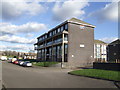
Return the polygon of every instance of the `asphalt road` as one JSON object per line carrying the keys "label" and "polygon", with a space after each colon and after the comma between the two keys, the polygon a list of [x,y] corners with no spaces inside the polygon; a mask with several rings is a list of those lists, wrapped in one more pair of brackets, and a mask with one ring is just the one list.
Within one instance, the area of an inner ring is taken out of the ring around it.
{"label": "asphalt road", "polygon": [[3,83],[6,88],[116,88],[116,87],[113,82],[109,81],[94,79],[85,77],[70,75],[66,73],[71,70],[67,69],[63,69],[50,67],[51,68],[46,67],[48,68],[39,67],[41,68],[31,68],[33,67],[27,68],[23,67],[9,63],[5,62],[3,62],[2,68],[3,72],[2,70],[3,79]]}

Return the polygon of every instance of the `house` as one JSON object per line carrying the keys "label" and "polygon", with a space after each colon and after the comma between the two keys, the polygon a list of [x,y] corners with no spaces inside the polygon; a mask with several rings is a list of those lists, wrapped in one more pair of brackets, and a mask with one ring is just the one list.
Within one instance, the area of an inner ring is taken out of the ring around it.
{"label": "house", "polygon": [[107,58],[108,62],[120,62],[120,39],[118,39],[114,41],[109,44],[107,48]]}
{"label": "house", "polygon": [[92,63],[94,60],[94,30],[95,26],[80,20],[75,18],[70,18],[72,19],[67,20],[64,22],[55,27],[37,38],[37,43],[34,44],[35,48],[36,51],[37,49],[37,59],[43,61],[55,61],[60,62],[62,63],[62,67],[80,67],[92,64]]}
{"label": "house", "polygon": [[106,47],[107,49],[107,43],[104,42],[100,40],[94,40],[94,54],[95,62],[107,62],[107,52]]}

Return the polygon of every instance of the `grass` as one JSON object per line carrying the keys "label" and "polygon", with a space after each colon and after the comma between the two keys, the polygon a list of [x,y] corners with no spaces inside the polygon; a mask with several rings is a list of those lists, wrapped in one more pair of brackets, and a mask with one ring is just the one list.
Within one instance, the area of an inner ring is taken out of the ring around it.
{"label": "grass", "polygon": [[37,63],[33,62],[33,65],[37,66],[48,67],[55,64],[58,64],[60,62],[39,62]]}
{"label": "grass", "polygon": [[105,79],[117,81],[120,81],[120,71],[113,71],[107,70],[93,69],[85,69],[81,70],[78,70],[69,72],[69,74],[78,75],[91,77]]}
{"label": "grass", "polygon": [[48,67],[52,65],[60,63],[61,62],[38,62],[34,59],[21,59],[19,60],[26,61],[30,61],[33,65],[37,66]]}

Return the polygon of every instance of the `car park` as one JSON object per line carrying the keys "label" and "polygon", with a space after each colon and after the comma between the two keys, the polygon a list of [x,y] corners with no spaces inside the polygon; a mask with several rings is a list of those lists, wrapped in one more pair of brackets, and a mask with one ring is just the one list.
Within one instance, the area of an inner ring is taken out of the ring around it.
{"label": "car park", "polygon": [[32,63],[29,61],[25,61],[22,66],[27,67],[32,67]]}

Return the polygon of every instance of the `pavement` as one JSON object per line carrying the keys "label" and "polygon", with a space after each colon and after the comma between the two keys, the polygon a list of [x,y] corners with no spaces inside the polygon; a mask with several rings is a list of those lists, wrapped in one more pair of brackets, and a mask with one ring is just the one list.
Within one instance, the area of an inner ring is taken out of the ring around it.
{"label": "pavement", "polygon": [[0,90],[2,89],[2,64],[0,59]]}
{"label": "pavement", "polygon": [[6,89],[7,88],[117,88],[112,81],[108,81],[104,80],[90,78],[86,77],[70,75],[67,73],[72,70],[70,69],[64,69],[52,67],[23,67],[10,63],[6,62],[2,62],[2,73],[3,77],[2,81]]}

